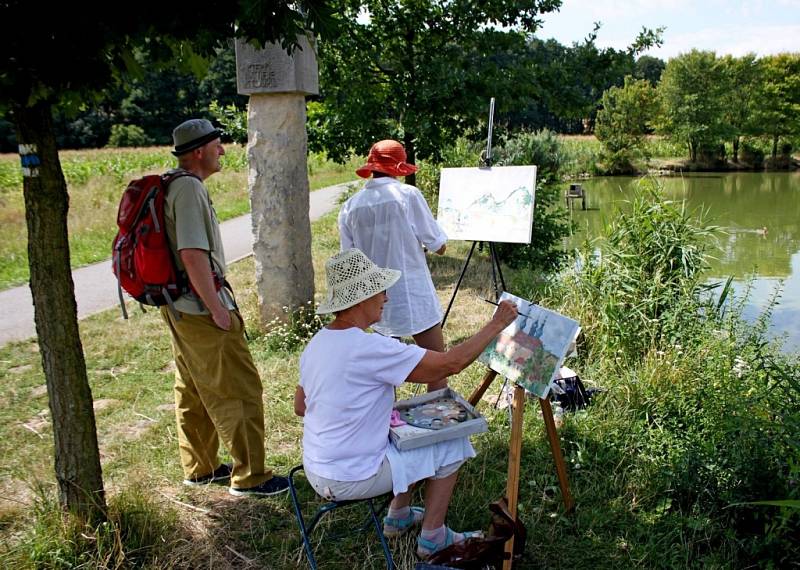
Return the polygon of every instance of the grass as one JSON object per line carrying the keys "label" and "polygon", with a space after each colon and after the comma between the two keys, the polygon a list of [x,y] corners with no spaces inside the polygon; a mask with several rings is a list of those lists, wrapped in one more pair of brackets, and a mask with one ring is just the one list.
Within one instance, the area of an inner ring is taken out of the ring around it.
{"label": "grass", "polygon": [[[726,568],[747,565],[747,543],[778,551],[779,527],[798,523],[749,508],[745,520],[773,520],[772,531],[753,536],[731,523],[738,520],[724,504],[744,483],[751,499],[787,497],[757,495],[762,473],[774,473],[777,467],[762,438],[774,445],[778,409],[764,417],[765,400],[752,400],[761,375],[739,382],[729,371],[732,351],[754,362],[729,336],[702,334],[699,348],[679,347],[673,338],[661,353],[654,351],[623,366],[589,344],[577,365],[585,380],[606,390],[588,410],[564,416],[560,435],[577,510],[564,514],[557,478],[536,403],[531,401],[525,409],[519,510],[529,534],[523,568]],[[0,348],[0,455],[3,459],[0,475],[0,565],[17,568],[118,567],[117,564],[149,568],[306,568],[288,497],[236,500],[219,487],[188,488],[181,485],[172,406],[172,365],[167,334],[156,313],[132,311],[131,323],[122,321],[115,309],[81,320],[81,333],[95,402],[104,476],[112,512],[110,529],[71,529],[54,513],[51,432],[39,356],[33,339]],[[231,275],[252,337],[250,346],[264,383],[267,462],[280,474],[301,461],[301,421],[292,414],[292,398],[298,375],[298,352],[276,351],[258,324],[252,259],[232,265]],[[505,494],[509,430],[508,414],[489,405],[501,387],[498,380],[479,406],[489,422],[489,432],[473,438],[479,456],[463,468],[447,522],[457,529],[487,528],[489,503]],[[445,328],[447,343],[454,344],[472,334],[490,315],[492,307],[479,298],[490,296],[490,267],[480,254],[471,264]],[[319,542],[315,550],[324,568],[356,570],[382,567],[381,549],[373,536],[359,536],[339,542]],[[570,282],[550,292],[548,304],[580,318],[595,342],[601,315],[592,314],[593,306],[579,299],[580,288]],[[339,248],[334,212],[313,224],[313,253],[318,300],[324,285],[324,260]],[[432,272],[442,303],[449,302],[468,244],[452,243],[445,257],[431,257]],[[450,382],[461,394],[468,394],[481,378],[484,368],[475,364]],[[399,569],[413,568],[413,536],[391,544]],[[512,289],[539,299],[529,272],[505,272]],[[320,503],[304,484],[300,494],[308,513]],[[350,512],[332,525],[353,526],[360,517]],[[753,472],[723,464],[744,465],[752,455]],[[708,442],[699,465],[691,458]],[[743,421],[731,422],[744,410],[754,411]],[[410,387],[401,388],[398,397],[411,396]]]}
{"label": "grass", "polygon": [[[127,181],[146,174],[161,172],[174,167],[174,158],[167,147],[133,149],[108,149],[73,151],[61,151],[60,156],[70,195],[68,226],[72,267],[76,268],[107,259],[110,255],[110,244],[116,232],[115,218],[119,199]],[[19,159],[16,155],[0,155],[0,290],[26,282],[29,275],[27,256],[27,236]],[[208,179],[208,185],[214,196],[214,205],[221,220],[229,219],[248,212],[250,208],[247,178],[247,162],[244,147],[228,144],[223,162],[223,171]],[[335,164],[319,154],[311,154],[308,161],[310,189],[314,190],[355,179],[354,171],[361,162],[355,157],[345,165]]]}
{"label": "grass", "polygon": [[[299,552],[291,505],[286,497],[261,501],[236,501],[221,488],[197,489],[182,487],[175,435],[172,388],[173,365],[167,334],[156,312],[131,310],[131,322],[122,321],[115,309],[81,320],[81,332],[94,399],[105,483],[112,498],[146,488],[151,510],[177,513],[177,523],[164,526],[166,545],[181,543],[202,527],[202,535],[213,537],[196,552],[183,551],[177,566],[216,567],[213,562],[235,564],[238,558],[226,546],[268,568],[294,568]],[[0,558],[8,566],[23,567],[28,563],[32,546],[20,539],[37,514],[22,505],[39,504],[52,494],[52,433],[48,419],[47,399],[36,341],[28,340],[0,348],[0,374],[5,380],[0,387],[0,454],[4,459],[0,469],[1,529],[7,547]],[[237,291],[252,338],[251,349],[264,382],[268,464],[282,474],[300,461],[301,422],[292,412],[292,399],[297,379],[297,354],[269,350],[267,337],[258,329],[252,258],[233,265],[230,278]],[[458,527],[482,527],[488,520],[487,502],[503,494],[505,471],[505,413],[489,411],[496,435],[482,439],[483,457],[470,466],[464,485],[485,492],[485,500],[474,501],[460,498],[454,502],[452,524]],[[489,269],[486,261],[473,262],[448,323],[447,336],[453,342],[466,336],[491,315],[492,307],[477,298],[489,296]],[[333,213],[314,224],[314,256],[317,292],[324,288],[324,260],[339,248]],[[452,253],[434,262],[434,271],[443,303],[448,301],[466,252],[455,246]],[[453,384],[465,393],[477,382],[482,372],[477,365],[461,375]],[[540,430],[531,430],[527,444],[547,450]],[[542,480],[555,485],[555,474],[549,463],[542,465]],[[411,547],[405,544],[401,560],[404,567],[411,567]],[[338,567],[369,568],[368,562],[347,562]],[[361,537],[351,546],[360,557],[365,538]],[[186,507],[181,503],[212,511],[211,516]],[[371,553],[380,557],[379,545],[368,542]],[[237,520],[237,524],[220,524],[222,520]],[[16,466],[27,465],[23,476]],[[163,552],[153,555],[166,562]],[[554,499],[552,505],[555,513],[559,505]],[[537,425],[532,411],[530,423]]]}
{"label": "grass", "polygon": [[[734,505],[759,500],[798,499],[800,422],[797,358],[778,355],[763,339],[768,317],[751,328],[741,322],[736,307],[696,301],[703,252],[697,249],[702,233],[686,212],[652,194],[628,214],[616,216],[601,257],[584,258],[585,271],[548,275],[503,269],[510,290],[578,319],[584,330],[579,359],[568,362],[588,383],[605,389],[587,410],[564,416],[560,434],[576,510],[565,515],[553,463],[535,401],[525,409],[519,510],[529,534],[523,568],[683,568],[788,567],[800,558],[798,513],[786,508]],[[34,340],[9,344],[0,349],[0,566],[18,568],[134,567],[159,568],[306,568],[289,499],[236,500],[219,487],[197,489],[182,486],[174,426],[172,380],[174,369],[166,330],[155,312],[131,311],[131,322],[122,321],[115,309],[81,320],[81,335],[95,404],[104,478],[111,508],[111,524],[99,529],[75,528],[56,511],[52,470],[52,437],[38,347]],[[232,265],[230,276],[252,337],[250,346],[264,383],[267,463],[281,474],[300,462],[302,425],[291,411],[300,351],[281,351],[259,325],[252,258]],[[457,529],[487,528],[489,503],[505,493],[509,430],[508,414],[489,405],[501,387],[498,380],[479,407],[489,421],[489,432],[473,438],[479,456],[463,468],[447,522]],[[479,252],[461,286],[444,333],[450,345],[474,332],[490,315],[490,266]],[[338,543],[319,543],[316,551],[325,568],[356,570],[382,567],[381,549],[374,538],[361,536]],[[444,257],[431,257],[431,270],[443,306],[450,298],[469,244],[453,242]],[[312,224],[317,300],[324,289],[324,261],[339,248],[334,212]],[[475,364],[450,382],[465,396],[480,380],[484,367]],[[400,569],[413,568],[413,536],[391,545]],[[301,494],[308,512],[319,504],[305,485]],[[340,524],[352,525],[357,517],[349,513]],[[411,390],[404,386],[397,396],[410,396]]]}

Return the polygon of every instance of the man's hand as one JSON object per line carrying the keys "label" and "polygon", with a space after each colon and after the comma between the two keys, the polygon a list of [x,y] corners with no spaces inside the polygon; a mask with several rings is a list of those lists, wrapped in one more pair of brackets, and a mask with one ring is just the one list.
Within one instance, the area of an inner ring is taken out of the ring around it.
{"label": "man's hand", "polygon": [[179,250],[179,254],[184,265],[193,288],[209,312],[215,324],[223,330],[229,330],[231,326],[231,319],[229,311],[222,303],[216,290],[212,274],[208,250],[187,248]]}
{"label": "man's hand", "polygon": [[492,318],[494,322],[501,324],[503,329],[515,321],[518,315],[517,307],[511,300],[505,300],[500,302],[497,309]]}
{"label": "man's hand", "polygon": [[232,322],[231,320],[230,311],[223,307],[222,310],[216,311],[211,313],[212,318],[215,324],[221,329],[226,331],[230,330]]}

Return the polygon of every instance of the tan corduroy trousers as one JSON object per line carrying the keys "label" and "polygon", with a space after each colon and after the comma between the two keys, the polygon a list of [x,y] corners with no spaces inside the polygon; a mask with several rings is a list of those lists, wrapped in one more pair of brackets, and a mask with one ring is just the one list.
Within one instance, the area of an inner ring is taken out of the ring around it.
{"label": "tan corduroy trousers", "polygon": [[238,311],[231,311],[231,328],[227,332],[218,328],[209,315],[194,315],[182,313],[179,320],[165,307],[161,307],[161,314],[170,329],[176,369],[174,388],[179,449],[184,474],[187,478],[208,475],[221,464],[218,456],[219,440],[228,449],[233,459],[232,487],[245,488],[256,486],[272,477],[272,472],[265,469],[264,424],[261,381],[244,338],[243,321]]}

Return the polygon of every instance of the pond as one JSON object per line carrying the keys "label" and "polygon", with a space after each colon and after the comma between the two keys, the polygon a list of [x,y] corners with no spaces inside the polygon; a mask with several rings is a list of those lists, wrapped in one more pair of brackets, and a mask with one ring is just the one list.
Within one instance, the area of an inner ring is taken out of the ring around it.
{"label": "pond", "polygon": [[[786,337],[785,351],[800,351],[800,172],[748,173],[698,173],[660,178],[666,199],[685,200],[690,211],[705,210],[707,223],[722,227],[708,276],[711,281],[723,281],[733,275],[736,292],[741,293],[749,282],[752,286],[744,317],[753,320],[760,314],[778,287],[782,287],[782,294],[771,318],[771,335]],[[580,181],[586,193],[586,211],[582,210],[580,200],[574,200],[571,215],[578,229],[564,244],[570,249],[579,246],[587,236],[595,237],[618,208],[631,197],[636,177],[606,177]]]}

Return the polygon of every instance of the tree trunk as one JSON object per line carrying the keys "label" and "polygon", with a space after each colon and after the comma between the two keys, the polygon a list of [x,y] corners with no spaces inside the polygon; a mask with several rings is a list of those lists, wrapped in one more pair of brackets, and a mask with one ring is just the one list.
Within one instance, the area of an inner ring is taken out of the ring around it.
{"label": "tree trunk", "polygon": [[689,142],[690,154],[690,159],[692,163],[696,162],[697,160],[697,144],[693,142]]}
{"label": "tree trunk", "polygon": [[33,106],[16,106],[13,113],[23,167],[23,184],[28,236],[28,252],[31,290],[34,306],[37,335],[48,392],[53,425],[56,478],[59,486],[59,496],[62,507],[89,523],[104,520],[106,509],[92,400],[78,328],[76,303],[70,265],[67,227],[68,193],[56,148],[50,103],[38,103]]}
{"label": "tree trunk", "polygon": [[738,163],[738,156],[740,140],[740,137],[736,136],[733,139],[732,143],[733,153],[733,161],[734,163]]}
{"label": "tree trunk", "polygon": [[772,157],[774,162],[777,158],[777,152],[779,136],[774,134],[773,138]]}
{"label": "tree trunk", "polygon": [[[409,133],[406,131],[404,135],[404,144],[407,156],[407,162],[411,164],[415,164],[415,150],[413,134]],[[416,174],[413,173],[405,177],[405,183],[414,186],[416,185]]]}

